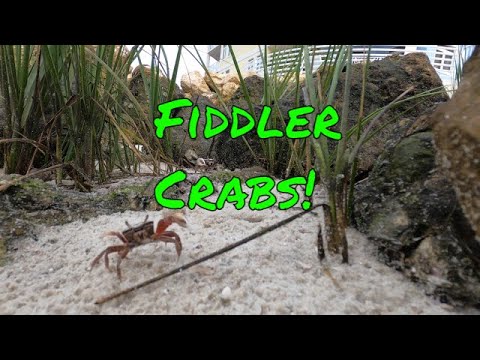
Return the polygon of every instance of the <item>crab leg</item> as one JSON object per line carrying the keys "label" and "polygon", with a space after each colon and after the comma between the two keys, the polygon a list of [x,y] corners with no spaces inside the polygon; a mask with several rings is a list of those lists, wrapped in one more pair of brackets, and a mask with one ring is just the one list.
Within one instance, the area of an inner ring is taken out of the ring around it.
{"label": "crab leg", "polygon": [[120,265],[122,261],[126,256],[128,253],[130,249],[127,245],[122,252],[121,250],[118,255],[119,255],[119,257],[117,261],[117,275],[120,280],[121,278],[121,274]]}
{"label": "crab leg", "polygon": [[111,231],[106,233],[105,232],[104,236],[117,236],[123,243],[128,244],[129,242],[123,234],[117,231]]}
{"label": "crab leg", "polygon": [[180,238],[177,233],[176,233],[172,231],[165,231],[160,235],[156,234],[152,236],[152,239],[165,242],[166,243],[175,243],[176,250],[178,258],[179,257],[180,257],[182,249],[182,244]]}
{"label": "crab leg", "polygon": [[[129,250],[129,247],[124,245],[115,245],[117,246],[112,246],[108,247],[103,251],[92,261],[91,266],[92,267],[93,267],[98,264],[98,263],[103,255],[105,258],[105,265],[108,270],[109,268],[109,262],[108,255],[111,253],[116,252],[120,252],[125,249]],[[123,257],[127,256],[125,254]]]}

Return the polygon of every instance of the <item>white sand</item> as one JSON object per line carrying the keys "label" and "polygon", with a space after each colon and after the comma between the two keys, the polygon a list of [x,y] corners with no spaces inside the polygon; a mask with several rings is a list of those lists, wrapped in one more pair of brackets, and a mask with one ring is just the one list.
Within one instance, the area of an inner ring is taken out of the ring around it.
{"label": "white sand", "polygon": [[[101,216],[84,223],[79,221],[62,226],[36,229],[38,241],[28,238],[16,241],[17,251],[12,252],[6,265],[0,268],[0,314],[438,314],[479,313],[473,310],[459,310],[438,302],[425,295],[421,287],[409,281],[400,273],[378,262],[374,255],[374,248],[363,235],[352,229],[348,231],[351,264],[344,265],[331,261],[327,263],[340,288],[325,273],[316,256],[316,239],[321,210],[316,210],[317,215],[310,214],[219,257],[102,305],[93,305],[97,298],[123,289],[167,271],[180,264],[196,259],[295,213],[298,209],[283,211],[274,208],[254,213],[247,209],[239,211],[227,203],[225,210],[213,212],[202,210],[187,211],[188,228],[181,228],[175,224],[171,229],[177,231],[183,242],[183,253],[178,263],[173,244],[150,244],[134,249],[122,263],[123,281],[118,280],[115,272],[106,271],[103,263],[89,271],[89,264],[106,246],[121,243],[117,238],[100,236],[108,230],[125,230],[125,219],[133,224],[143,221],[146,212],[128,212],[107,216]],[[156,222],[163,212],[147,212]],[[116,255],[111,255],[111,264],[116,265]]]}

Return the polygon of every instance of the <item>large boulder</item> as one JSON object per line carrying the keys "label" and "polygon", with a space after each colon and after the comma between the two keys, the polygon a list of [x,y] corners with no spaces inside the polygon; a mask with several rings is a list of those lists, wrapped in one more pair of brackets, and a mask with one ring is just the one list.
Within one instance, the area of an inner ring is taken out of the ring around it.
{"label": "large boulder", "polygon": [[438,158],[441,165],[453,185],[462,208],[471,225],[475,231],[478,241],[480,241],[480,111],[480,47],[477,46],[469,61],[465,65],[463,78],[458,89],[450,101],[439,108],[434,115],[435,127],[434,125],[435,143],[438,150]]}
{"label": "large boulder", "polygon": [[356,226],[378,245],[380,259],[402,271],[412,279],[426,285],[427,293],[435,295],[442,301],[460,305],[480,305],[480,246],[475,242],[473,232],[464,216],[453,189],[442,169],[436,166],[432,132],[428,128],[418,132],[413,131],[416,124],[407,123],[395,126],[395,136],[385,143],[385,149],[376,161],[368,178],[358,183],[355,188],[355,199],[354,214]]}
{"label": "large boulder", "polygon": [[[245,86],[248,92],[249,97],[253,105],[259,105],[263,104],[264,84],[264,79],[256,75],[251,75],[249,76],[245,76],[244,80]],[[229,104],[234,105],[243,109],[249,109],[248,103],[241,87],[238,87],[230,99]]]}
{"label": "large boulder", "polygon": [[240,80],[237,74],[228,74],[224,77],[221,89],[223,99],[224,99],[225,102],[231,101],[230,100],[236,92],[237,90],[240,86]]}
{"label": "large boulder", "polygon": [[[224,76],[223,85],[230,83],[234,84],[239,85],[241,84],[239,76],[235,73],[230,73],[232,74],[227,74]],[[247,72],[243,77],[245,78],[251,76],[256,74],[252,72],[251,72]]]}
{"label": "large boulder", "polygon": [[[428,90],[442,87],[442,82],[426,55],[418,53],[402,56],[394,55],[379,61],[372,62],[368,70],[367,82],[365,86],[364,115],[367,115],[387,105],[411,85],[415,89],[407,96],[412,96]],[[359,154],[359,161],[358,168],[360,173],[367,174],[384,148],[385,139],[396,136],[395,129],[399,122],[411,123],[421,117],[425,119],[431,114],[437,104],[449,99],[444,91],[437,95],[406,102],[386,112],[373,130],[378,134],[364,144]],[[219,137],[217,149],[218,161],[230,168],[250,166],[258,162],[242,139],[229,139],[224,136]],[[354,127],[358,120],[362,88],[363,64],[354,64],[352,68],[352,74],[348,124],[348,128]],[[254,105],[263,105],[264,79],[255,75],[244,78],[250,98]],[[285,169],[288,159],[281,158],[284,154],[288,154],[288,142],[279,140],[278,144],[279,150],[276,157],[278,169],[273,172],[280,176],[285,173]],[[293,92],[279,101],[280,109],[284,119],[288,124],[288,111],[296,106],[295,98]],[[334,105],[340,115],[342,110],[345,78],[346,73],[341,73],[336,93],[334,99]],[[248,110],[249,106],[241,87],[239,87],[228,102],[229,106],[234,105]],[[250,147],[256,151],[261,148],[259,138],[247,136]],[[283,129],[279,114],[273,114],[278,128]],[[337,144],[334,140],[328,140],[331,150]],[[227,147],[232,150],[233,154],[223,150]],[[303,106],[303,97],[301,97],[299,106]],[[348,147],[353,146],[353,141],[349,141]],[[339,130],[339,124],[334,130]],[[266,166],[263,162],[260,166]]]}
{"label": "large boulder", "polygon": [[221,97],[224,102],[228,102],[236,92],[240,85],[240,80],[237,74],[229,74],[225,75],[212,72],[208,73],[210,74],[205,74],[204,79],[207,84],[212,92],[218,91]]}
{"label": "large boulder", "polygon": [[[412,53],[404,56],[393,55],[371,63],[368,69],[367,81],[365,86],[364,109],[363,115],[367,115],[387,105],[412,85],[414,90],[406,96],[410,97],[426,91],[442,87],[442,82],[426,55],[422,53]],[[428,115],[435,109],[434,105],[448,100],[447,93],[443,92],[437,95],[405,102],[387,111],[372,129],[377,135],[364,144],[358,156],[358,168],[360,172],[367,172],[371,170],[375,161],[384,149],[384,140],[392,135],[398,120],[406,116],[415,119],[422,115]],[[354,64],[352,68],[351,90],[349,107],[348,128],[354,126],[358,121],[362,88],[363,64]],[[343,96],[346,73],[341,73],[334,101],[334,106],[341,115],[343,103]],[[349,147],[354,144],[350,141]]]}

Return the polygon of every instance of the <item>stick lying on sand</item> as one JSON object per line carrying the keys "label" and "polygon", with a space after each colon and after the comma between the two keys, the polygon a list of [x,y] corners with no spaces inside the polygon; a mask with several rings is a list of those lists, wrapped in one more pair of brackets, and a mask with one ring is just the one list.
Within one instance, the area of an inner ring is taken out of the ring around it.
{"label": "stick lying on sand", "polygon": [[294,220],[310,212],[314,209],[325,204],[316,204],[306,211],[302,211],[294,215],[255,233],[245,238],[198,259],[174,269],[166,273],[157,276],[134,286],[110,295],[97,300],[95,304],[99,305],[126,294],[173,275],[201,263],[227,252],[235,248],[259,237],[269,232],[289,223]]}

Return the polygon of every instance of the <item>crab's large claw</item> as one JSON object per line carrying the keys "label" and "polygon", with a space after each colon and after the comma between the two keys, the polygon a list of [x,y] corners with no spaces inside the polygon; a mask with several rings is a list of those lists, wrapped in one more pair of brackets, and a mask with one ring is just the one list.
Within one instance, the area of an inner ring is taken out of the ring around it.
{"label": "crab's large claw", "polygon": [[185,218],[182,212],[175,212],[170,215],[172,223],[176,223],[182,227],[187,227],[186,219]]}
{"label": "crab's large claw", "polygon": [[166,230],[172,223],[176,223],[179,225],[183,227],[187,227],[187,225],[186,221],[182,212],[173,212],[168,215],[163,219],[162,219],[158,222],[157,227],[155,233],[158,236],[162,235]]}

